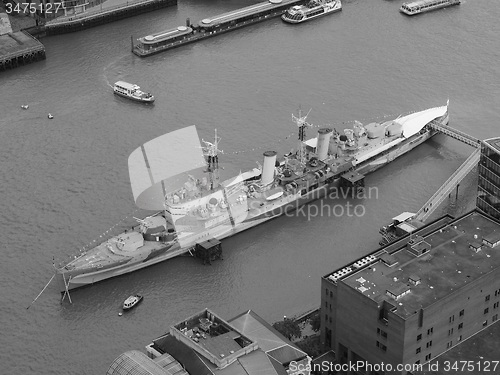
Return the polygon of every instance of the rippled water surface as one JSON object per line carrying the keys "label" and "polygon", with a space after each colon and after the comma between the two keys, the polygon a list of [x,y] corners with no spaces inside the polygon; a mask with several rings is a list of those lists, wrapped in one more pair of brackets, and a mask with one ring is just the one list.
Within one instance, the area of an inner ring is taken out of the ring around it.
{"label": "rippled water surface", "polygon": [[[254,167],[267,148],[285,152],[294,147],[292,111],[313,108],[307,120],[316,125],[330,124],[340,130],[353,119],[365,122],[445,104],[450,98],[451,125],[482,139],[500,134],[500,33],[495,0],[463,1],[461,5],[414,17],[399,14],[400,1],[372,0],[343,1],[343,11],[302,25],[287,25],[276,19],[143,59],[130,53],[130,36],[142,36],[197,20],[249,5],[250,1],[180,1],[177,7],[163,9],[82,32],[45,38],[47,60],[0,74],[0,190],[1,260],[0,361],[4,374],[104,374],[112,360],[126,350],[140,349],[182,318],[208,306],[226,319],[251,308],[270,322],[317,307],[320,300],[320,278],[328,272],[378,247],[378,228],[400,212],[417,210],[472,151],[467,146],[440,135],[366,179],[367,185],[377,188],[377,194],[351,203],[364,205],[365,215],[336,215],[282,217],[223,241],[224,260],[205,267],[194,259],[182,257],[72,293],[73,304],[61,303],[58,289],[52,283],[30,308],[26,309],[52,276],[52,259],[62,259],[95,242],[111,227],[116,232],[133,223],[132,216],[147,215],[135,210],[128,180],[127,159],[130,152],[144,142],[168,131],[195,124],[202,138],[211,138],[215,127],[222,138],[224,173],[229,174]],[[139,105],[113,95],[111,84],[120,79],[137,83],[157,96],[154,106]],[[470,207],[474,194],[474,175],[461,188],[461,201],[450,209],[457,214]],[[128,295],[138,292],[145,294],[145,301],[128,315],[119,318],[120,305]],[[333,199],[314,203],[308,211],[321,211],[322,205],[347,207],[347,200]],[[53,120],[46,119],[49,112],[56,116]],[[19,107],[28,102],[28,111]]]}

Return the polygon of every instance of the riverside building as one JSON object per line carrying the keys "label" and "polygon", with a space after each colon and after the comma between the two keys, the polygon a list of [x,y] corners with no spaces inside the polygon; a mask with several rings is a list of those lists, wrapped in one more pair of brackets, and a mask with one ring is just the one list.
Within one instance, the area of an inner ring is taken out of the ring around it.
{"label": "riverside building", "polygon": [[500,220],[500,138],[492,138],[482,142],[481,147],[481,155],[478,167],[478,188],[477,207],[484,212]]}
{"label": "riverside building", "polygon": [[360,373],[379,374],[415,372],[416,367],[430,361],[498,321],[500,310],[500,222],[476,209],[456,219],[446,215],[428,224],[409,235],[323,277],[321,284],[321,339],[326,349],[334,349],[338,363],[361,363],[375,365],[357,369]]}
{"label": "riverside building", "polygon": [[170,327],[170,332],[156,339],[146,347],[147,355],[137,350],[128,351],[116,358],[107,371],[107,375],[205,375],[209,374],[228,375],[310,375],[311,358],[279,333],[268,323],[251,310],[241,314],[227,322],[208,309],[206,309]]}

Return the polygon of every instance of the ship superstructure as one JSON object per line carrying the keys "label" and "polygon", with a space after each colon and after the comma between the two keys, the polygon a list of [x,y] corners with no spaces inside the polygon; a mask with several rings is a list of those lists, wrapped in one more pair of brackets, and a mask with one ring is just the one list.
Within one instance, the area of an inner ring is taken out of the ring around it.
{"label": "ship superstructure", "polygon": [[297,152],[291,152],[278,159],[277,152],[272,150],[263,152],[263,165],[220,182],[219,171],[220,138],[216,134],[213,142],[200,141],[195,126],[180,129],[151,140],[132,152],[128,160],[131,185],[135,203],[139,207],[156,213],[143,219],[137,219],[138,225],[131,229],[109,239],[58,268],[62,292],[133,271],[191,251],[196,245],[213,238],[220,240],[293,210],[311,201],[324,197],[330,189],[337,187],[346,175],[353,172],[366,175],[416,147],[436,132],[426,125],[434,121],[446,126],[448,122],[448,105],[414,113],[381,123],[362,124],[356,121],[352,129],[345,129],[342,133],[328,127],[320,128],[314,138],[306,139],[304,131],[312,126],[307,122],[307,115],[291,116],[298,129]]}

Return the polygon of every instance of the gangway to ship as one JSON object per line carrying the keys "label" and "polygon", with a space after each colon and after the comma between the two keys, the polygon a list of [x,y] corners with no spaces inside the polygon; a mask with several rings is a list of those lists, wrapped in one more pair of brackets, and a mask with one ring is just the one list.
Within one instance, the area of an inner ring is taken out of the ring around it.
{"label": "gangway to ship", "polygon": [[[446,197],[456,186],[457,188],[459,184],[478,163],[480,158],[480,148],[477,148],[454,173],[450,177],[421,208],[415,215],[414,219],[416,220],[423,221],[427,219]],[[473,137],[468,136],[468,140],[472,142]],[[462,140],[463,142],[468,143],[468,141]],[[480,146],[480,142],[476,145]]]}
{"label": "gangway to ship", "polygon": [[448,126],[444,126],[438,123],[437,121],[433,120],[429,124],[428,126],[435,130],[447,135],[453,138],[469,145],[476,148],[480,148],[481,141],[474,137],[461,131]]}

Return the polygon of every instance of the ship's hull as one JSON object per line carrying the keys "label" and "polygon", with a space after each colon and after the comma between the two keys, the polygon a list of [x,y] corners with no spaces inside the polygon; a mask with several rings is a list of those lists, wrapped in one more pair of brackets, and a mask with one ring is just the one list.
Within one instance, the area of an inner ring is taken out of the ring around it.
{"label": "ship's hull", "polygon": [[[262,212],[247,216],[244,220],[234,223],[213,227],[198,235],[205,238],[212,237],[220,240],[256,226],[272,219],[297,210],[308,203],[323,198],[333,189],[338,187],[340,182],[340,175],[331,181],[323,184],[305,194],[280,199],[273,205]],[[140,257],[131,260],[127,263],[104,269],[86,272],[77,269],[70,271],[60,272],[59,278],[61,292],[92,284],[104,280],[129,273],[186,253],[193,249],[197,239],[193,238],[187,245],[181,246],[178,242],[167,248],[157,250],[155,256]],[[393,147],[370,158],[356,167],[356,171],[364,175],[373,172],[415,148],[433,136],[437,132],[429,129],[414,135]],[[446,125],[449,121],[447,116],[441,123]]]}
{"label": "ship's hull", "polygon": [[144,98],[146,97],[139,97],[131,95],[124,94],[118,91],[114,91],[114,94],[137,102],[148,103],[152,103],[156,100],[155,99],[154,97]]}

